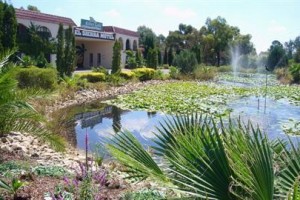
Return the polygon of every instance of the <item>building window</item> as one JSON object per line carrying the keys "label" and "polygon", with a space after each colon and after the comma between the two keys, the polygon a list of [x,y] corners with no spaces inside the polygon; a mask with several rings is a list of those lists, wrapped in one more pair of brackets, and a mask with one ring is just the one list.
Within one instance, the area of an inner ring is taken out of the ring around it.
{"label": "building window", "polygon": [[90,53],[89,66],[92,67],[93,67],[93,53]]}
{"label": "building window", "polygon": [[98,53],[97,56],[97,66],[101,66],[101,53]]}

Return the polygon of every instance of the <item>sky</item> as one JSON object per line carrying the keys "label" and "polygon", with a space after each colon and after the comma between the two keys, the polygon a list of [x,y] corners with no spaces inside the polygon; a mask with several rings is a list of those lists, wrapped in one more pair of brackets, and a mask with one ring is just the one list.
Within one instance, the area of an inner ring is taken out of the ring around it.
{"label": "sky", "polygon": [[199,30],[205,23],[208,16],[213,19],[219,16],[225,18],[228,24],[232,26],[237,26],[242,34],[251,34],[253,43],[258,53],[262,51],[267,51],[273,40],[278,40],[283,43],[300,35],[300,0],[5,0],[9,3],[13,4],[14,7],[18,8],[22,7],[27,8],[28,5],[36,6],[42,12],[71,18],[80,27],[80,19],[88,19],[92,17],[97,21],[102,22],[104,26],[110,25],[136,31],[139,26],[144,25],[152,29],[157,35],[162,34],[166,37],[170,31],[177,30],[180,23],[191,25]]}

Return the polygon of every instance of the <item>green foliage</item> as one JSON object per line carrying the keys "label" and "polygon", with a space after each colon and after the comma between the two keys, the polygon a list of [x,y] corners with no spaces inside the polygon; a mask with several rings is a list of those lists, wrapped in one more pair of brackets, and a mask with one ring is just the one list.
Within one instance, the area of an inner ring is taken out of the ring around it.
{"label": "green foliage", "polygon": [[150,200],[165,199],[164,195],[160,192],[155,190],[145,189],[147,190],[143,190],[135,192],[130,192],[126,193],[122,199],[123,200]]}
{"label": "green foliage", "polygon": [[36,66],[40,67],[41,68],[45,68],[47,65],[47,61],[45,57],[43,52],[42,51],[36,59]]}
{"label": "green foliage", "polygon": [[293,82],[298,83],[300,82],[300,64],[294,64],[290,66],[289,69],[290,72],[293,78]]}
{"label": "green foliage", "polygon": [[154,69],[150,68],[138,68],[131,71],[136,74],[136,77],[138,77],[140,81],[144,81],[153,79],[155,71]]}
{"label": "green foliage", "polygon": [[173,48],[171,46],[168,51],[168,58],[167,56],[168,60],[167,60],[170,67],[173,63],[174,56],[173,52]]}
{"label": "green foliage", "polygon": [[80,73],[75,75],[81,78],[79,79],[87,79],[88,82],[94,83],[102,81],[104,81],[106,78],[105,74],[100,72],[93,72],[89,73]]}
{"label": "green foliage", "polygon": [[[126,53],[127,58],[126,60],[126,64],[127,68],[132,69],[136,68],[138,65],[137,59],[138,55],[135,55],[133,51],[129,50],[127,50]],[[139,61],[140,63],[140,60]]]}
{"label": "green foliage", "polygon": [[137,49],[136,56],[136,62],[138,67],[140,67],[144,65],[144,62],[141,51],[140,49]]}
{"label": "green foliage", "polygon": [[108,71],[105,67],[101,66],[96,66],[98,67],[92,67],[92,71],[94,72],[98,72],[102,73],[106,75],[108,75]]}
{"label": "green foliage", "polygon": [[173,66],[170,66],[169,69],[170,70],[169,73],[171,78],[174,79],[178,79],[180,74],[179,71],[179,69]]}
{"label": "green foliage", "polygon": [[136,75],[133,71],[132,71],[121,71],[119,75],[124,78],[128,80],[132,79],[137,76]]}
{"label": "green foliage", "polygon": [[16,198],[17,192],[20,189],[26,185],[26,183],[14,178],[14,180],[13,178],[10,184],[5,182],[6,181],[0,180],[0,189],[8,191],[8,192],[14,196],[14,198]]}
{"label": "green foliage", "polygon": [[110,74],[109,77],[108,75],[106,80],[111,84],[114,86],[118,86],[123,85],[126,83],[126,79],[120,76],[119,73],[115,73],[117,74]]}
{"label": "green foliage", "polygon": [[195,79],[206,81],[209,80],[213,80],[216,76],[216,69],[212,67],[204,66],[200,66],[202,65],[198,66],[197,66],[194,72],[194,75]]}
{"label": "green foliage", "polygon": [[32,169],[32,172],[36,174],[36,175],[43,176],[57,177],[61,177],[69,175],[69,173],[65,168],[57,166],[37,166]]}
{"label": "green foliage", "polygon": [[115,43],[113,47],[113,53],[112,64],[112,68],[111,72],[112,74],[117,73],[121,70],[121,45],[119,41],[115,41]]}
{"label": "green foliage", "polygon": [[17,70],[16,74],[16,78],[18,81],[18,86],[21,88],[39,88],[47,90],[54,90],[57,86],[57,81],[58,81],[57,77],[57,73],[56,69],[52,68],[47,68],[43,69],[32,66],[28,68],[21,68]]}
{"label": "green foliage", "polygon": [[181,73],[186,74],[192,73],[194,71],[197,64],[197,60],[195,54],[189,51],[185,50],[183,51],[179,53],[181,54],[176,55],[173,62],[173,65],[178,67],[179,68]]}
{"label": "green foliage", "polygon": [[15,14],[15,10],[13,6],[8,4],[9,3],[0,1],[0,52],[6,51],[11,49],[15,49],[16,45],[17,24],[17,22]]}
{"label": "green foliage", "polygon": [[16,173],[20,173],[22,171],[28,171],[29,169],[30,168],[28,163],[21,162],[15,161],[10,161],[2,163],[0,165],[0,175],[5,176]]}
{"label": "green foliage", "polygon": [[40,11],[37,7],[32,5],[28,5],[27,8],[29,10],[33,11],[40,12]]}
{"label": "green foliage", "polygon": [[62,78],[65,74],[67,76],[71,76],[73,71],[75,70],[75,59],[76,55],[75,42],[75,37],[72,30],[72,28],[70,25],[68,29],[64,30],[62,24],[60,24],[57,36],[57,43],[56,47],[57,51],[57,58],[56,63],[59,74]]}
{"label": "green foliage", "polygon": [[285,51],[282,44],[278,41],[277,40],[273,41],[271,46],[270,46],[268,59],[267,61],[267,65],[269,69],[269,70],[273,71],[275,68],[280,67],[284,67],[288,65],[288,62],[287,57],[285,53]]}
{"label": "green foliage", "polygon": [[23,67],[27,67],[35,65],[37,63],[29,56],[25,56],[22,58],[22,62],[21,62]]}
{"label": "green foliage", "polygon": [[168,73],[166,76],[163,72],[164,71],[159,70],[155,70],[153,77],[153,79],[158,80],[164,80],[168,78],[169,77]]}
{"label": "green foliage", "polygon": [[157,49],[153,48],[155,49],[149,48],[147,56],[147,67],[154,68],[152,69],[157,69],[158,63],[158,56]]}
{"label": "green foliage", "polygon": [[221,66],[217,68],[218,72],[232,72],[233,70],[231,66],[229,65],[225,65]]}
{"label": "green foliage", "polygon": [[[174,188],[191,197],[202,199],[263,199],[267,200],[272,199],[285,199],[298,196],[298,187],[300,168],[300,162],[299,151],[290,140],[289,145],[279,140],[273,142],[269,141],[267,137],[249,123],[246,126],[239,121],[236,122],[231,120],[225,126],[222,120],[216,121],[208,116],[193,114],[166,119],[161,125],[156,135],[154,150],[155,160],[138,142],[131,133],[127,132],[116,135],[108,146],[109,151],[123,164],[128,167],[129,178],[134,178],[140,180],[147,178],[158,181],[167,187]],[[163,165],[157,165],[156,161],[163,159]],[[275,171],[278,167],[278,171],[275,177]]]}
{"label": "green foliage", "polygon": [[137,30],[137,31],[139,35],[139,45],[143,45],[144,49],[144,53],[143,57],[148,59],[148,54],[150,49],[154,49],[155,48],[156,36],[154,32],[149,28],[145,26],[139,26]]}

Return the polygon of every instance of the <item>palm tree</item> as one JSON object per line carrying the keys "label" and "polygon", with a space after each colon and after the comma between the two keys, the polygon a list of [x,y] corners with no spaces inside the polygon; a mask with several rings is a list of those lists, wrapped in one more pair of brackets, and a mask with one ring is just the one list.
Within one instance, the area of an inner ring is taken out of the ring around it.
{"label": "palm tree", "polygon": [[[14,77],[14,71],[15,67],[8,67],[7,63],[9,58],[14,52],[10,51],[0,55],[0,114],[0,136],[8,134],[12,131],[17,131],[30,133],[34,134],[47,141],[59,150],[63,150],[65,144],[61,138],[54,134],[48,132],[41,124],[43,120],[42,116],[27,102],[30,94],[26,91],[18,90],[17,85],[18,83]],[[36,92],[31,92],[36,95]]]}
{"label": "palm tree", "polygon": [[166,186],[183,192],[186,196],[190,196],[199,199],[220,199],[224,200],[239,199],[271,200],[275,198],[293,198],[299,195],[300,159],[300,151],[290,142],[292,148],[288,148],[284,142],[280,141],[270,141],[258,128],[254,128],[250,123],[245,125],[240,122],[234,122],[229,119],[229,125],[224,125],[222,120],[218,121],[202,115],[194,114],[190,116],[180,116],[168,119],[162,123],[155,140],[156,146],[154,147],[155,159],[148,153],[131,133],[127,132],[121,133],[115,136],[108,148],[112,155],[118,159],[121,163],[128,167],[129,178],[135,178],[136,180],[151,179],[158,181]]}
{"label": "palm tree", "polygon": [[84,53],[88,50],[86,49],[84,44],[81,44],[81,46],[77,45],[79,46],[76,46],[77,61],[77,65],[79,68],[83,68],[84,66],[83,67],[84,63]]}

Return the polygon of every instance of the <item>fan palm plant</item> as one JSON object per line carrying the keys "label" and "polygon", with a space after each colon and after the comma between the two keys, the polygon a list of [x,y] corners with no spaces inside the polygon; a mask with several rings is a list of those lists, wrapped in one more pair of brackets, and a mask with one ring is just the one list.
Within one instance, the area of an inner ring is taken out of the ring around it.
{"label": "fan palm plant", "polygon": [[56,135],[49,133],[41,124],[43,118],[39,114],[30,104],[26,102],[29,97],[28,91],[17,90],[17,82],[14,77],[14,67],[8,67],[7,63],[10,56],[14,52],[7,52],[0,56],[0,114],[0,136],[6,134],[7,134],[11,131],[19,131],[23,132],[34,133],[39,136],[43,139],[49,142],[56,148],[63,151],[64,146],[64,142],[61,138]]}
{"label": "fan palm plant", "polygon": [[179,116],[167,119],[163,122],[158,130],[155,141],[155,158],[148,153],[132,134],[128,132],[118,134],[108,146],[109,152],[122,163],[126,165],[130,174],[129,178],[133,177],[139,180],[148,178],[160,181],[170,187],[196,198],[203,199],[246,199],[269,200],[276,198],[295,198],[298,193],[298,181],[300,173],[300,157],[299,152],[294,145],[292,149],[287,148],[284,142],[280,141],[276,142],[271,142],[258,128],[254,128],[251,123],[244,125],[240,121],[234,122],[230,120],[225,126],[222,120],[218,121],[202,115],[193,114],[189,116]]}

